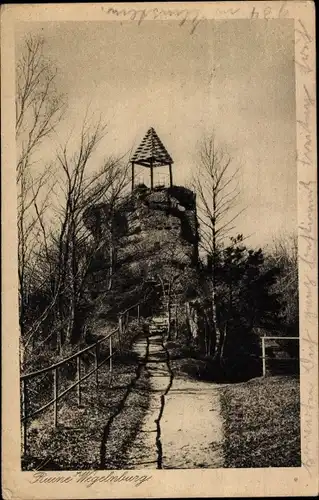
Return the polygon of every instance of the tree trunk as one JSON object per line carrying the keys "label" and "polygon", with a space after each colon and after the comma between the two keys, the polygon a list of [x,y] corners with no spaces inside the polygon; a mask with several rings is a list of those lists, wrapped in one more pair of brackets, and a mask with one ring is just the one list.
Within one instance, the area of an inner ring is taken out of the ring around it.
{"label": "tree trunk", "polygon": [[19,314],[19,318],[20,332],[23,339],[25,332],[25,309],[26,311],[25,305],[25,301],[23,295],[24,294],[20,294],[22,295],[20,299],[20,306],[19,310],[20,310]]}
{"label": "tree trunk", "polygon": [[22,337],[20,335],[20,347],[19,351],[20,357],[20,370],[23,370],[25,359],[25,349]]}
{"label": "tree trunk", "polygon": [[215,341],[214,353],[213,354],[218,363],[220,362],[221,344],[222,341],[221,336],[221,332],[218,325],[217,316],[216,293],[216,269],[217,247],[216,219],[216,212],[217,208],[216,203],[217,203],[216,196],[216,191],[213,194],[213,215],[214,215],[212,231],[213,254],[212,265],[212,309],[213,333],[213,337]]}
{"label": "tree trunk", "polygon": [[114,271],[115,271],[115,263],[116,265],[115,258],[115,248],[114,241],[113,226],[113,222],[114,216],[112,211],[111,218],[109,235],[110,239],[109,256],[110,262],[109,275],[108,288],[109,292],[112,288]]}
{"label": "tree trunk", "polygon": [[223,359],[224,351],[226,343],[227,333],[227,322],[226,325],[225,325],[222,337],[223,337],[222,339],[220,355],[220,361],[222,362]]}
{"label": "tree trunk", "polygon": [[218,342],[216,346],[215,359],[218,363],[220,363],[222,358],[223,347],[225,339],[225,328],[224,330],[220,330],[219,328],[217,339],[218,337]]}
{"label": "tree trunk", "polygon": [[203,335],[200,335],[200,349],[202,353],[204,351],[205,355],[209,354],[208,353],[208,340],[209,324],[206,311],[204,309],[202,315],[201,327],[200,331],[203,330]]}
{"label": "tree trunk", "polygon": [[178,307],[176,302],[175,307],[175,340],[177,340],[178,336],[178,311],[177,313]]}
{"label": "tree trunk", "polygon": [[229,297],[228,304],[227,319],[226,319],[222,337],[221,347],[220,354],[220,361],[222,362],[224,354],[224,351],[226,343],[228,329],[229,321],[232,316],[232,298],[233,296],[232,291],[233,293],[232,284],[232,275],[231,278],[229,286]]}
{"label": "tree trunk", "polygon": [[109,273],[108,290],[109,292],[112,288],[112,279],[114,271],[114,252],[113,243],[112,240],[110,245],[109,252],[109,256],[110,262]]}
{"label": "tree trunk", "polygon": [[72,296],[70,296],[69,299],[67,314],[68,314],[68,320],[65,340],[66,344],[70,344],[72,341],[74,333],[74,327],[75,313],[74,300]]}
{"label": "tree trunk", "polygon": [[204,338],[205,354],[207,357],[208,353],[208,341],[207,326],[207,322],[205,322]]}
{"label": "tree trunk", "polygon": [[186,318],[187,330],[188,328],[189,342],[190,342],[192,337],[191,324],[190,310],[190,306],[188,302],[185,302],[185,308]]}
{"label": "tree trunk", "polygon": [[207,310],[209,311],[204,310],[204,343],[205,355],[209,356],[216,351],[215,350],[216,341],[212,319],[211,309]]}
{"label": "tree trunk", "polygon": [[212,353],[215,359],[219,362],[220,358],[221,349],[222,341],[222,335],[218,325],[217,316],[216,296],[215,289],[215,284],[213,284],[212,291],[212,315],[213,337],[213,341],[214,349]]}
{"label": "tree trunk", "polygon": [[57,350],[60,355],[62,351],[63,341],[63,334],[61,325],[60,325],[57,331]]}
{"label": "tree trunk", "polygon": [[71,239],[69,243],[70,247],[69,258],[67,264],[67,282],[68,295],[67,299],[68,303],[67,308],[67,315],[68,321],[67,325],[66,342],[68,344],[72,343],[74,339],[75,309],[76,292],[75,285],[76,265],[75,258],[76,260],[75,251],[75,229],[74,220],[72,220],[71,225],[69,238]]}
{"label": "tree trunk", "polygon": [[230,280],[229,289],[228,306],[227,317],[225,321],[224,327],[221,333],[220,338],[220,343],[218,349],[217,359],[218,359],[220,363],[222,363],[227,336],[229,320],[232,316],[232,295],[233,297],[232,291],[233,293],[232,284],[232,276]]}
{"label": "tree trunk", "polygon": [[171,340],[171,292],[170,290],[168,291],[167,304],[168,322],[168,329],[167,340]]}

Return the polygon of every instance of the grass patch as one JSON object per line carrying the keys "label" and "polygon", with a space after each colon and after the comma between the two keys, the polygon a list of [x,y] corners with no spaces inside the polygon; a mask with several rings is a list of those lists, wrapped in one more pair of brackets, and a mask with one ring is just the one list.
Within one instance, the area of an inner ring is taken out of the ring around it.
{"label": "grass patch", "polygon": [[300,393],[299,378],[288,376],[254,379],[247,382],[221,388],[221,396],[222,412],[225,423],[225,439],[224,443],[225,467],[240,467],[244,468],[261,467],[301,467],[300,434]]}

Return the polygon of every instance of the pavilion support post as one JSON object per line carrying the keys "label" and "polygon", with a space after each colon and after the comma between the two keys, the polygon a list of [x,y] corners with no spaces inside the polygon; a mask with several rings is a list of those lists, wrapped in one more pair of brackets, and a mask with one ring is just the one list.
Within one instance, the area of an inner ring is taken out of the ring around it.
{"label": "pavilion support post", "polygon": [[132,163],[132,192],[134,189],[134,169],[135,165],[133,161]]}
{"label": "pavilion support post", "polygon": [[174,186],[173,185],[172,170],[172,166],[173,165],[169,164],[169,171],[170,183],[170,187]]}

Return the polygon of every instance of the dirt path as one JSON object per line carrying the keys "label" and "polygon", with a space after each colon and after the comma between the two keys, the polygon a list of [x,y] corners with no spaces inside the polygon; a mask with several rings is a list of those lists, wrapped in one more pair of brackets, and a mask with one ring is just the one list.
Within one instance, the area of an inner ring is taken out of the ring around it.
{"label": "dirt path", "polygon": [[[173,468],[215,468],[223,466],[222,442],[223,438],[222,425],[218,390],[214,384],[183,379],[175,376],[171,369],[168,353],[162,344],[162,335],[153,335],[149,337],[148,353],[145,368],[150,378],[151,393],[150,404],[139,432],[130,447],[125,468],[129,469],[148,468],[154,469]],[[144,357],[147,339],[140,339],[133,348],[140,358]]]}

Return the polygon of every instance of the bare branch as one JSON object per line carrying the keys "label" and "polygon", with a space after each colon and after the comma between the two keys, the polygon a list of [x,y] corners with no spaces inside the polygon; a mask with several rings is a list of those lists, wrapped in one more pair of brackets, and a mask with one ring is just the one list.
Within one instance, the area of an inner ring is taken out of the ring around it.
{"label": "bare branch", "polygon": [[206,250],[212,253],[216,253],[221,241],[235,227],[231,224],[239,217],[243,210],[231,215],[234,211],[239,198],[239,186],[237,180],[239,168],[233,169],[231,158],[222,150],[217,146],[214,135],[212,135],[204,138],[200,145],[199,156],[200,160],[197,173],[193,179],[193,187],[197,194],[198,206],[198,217],[201,223],[201,244],[203,247],[207,246]]}

